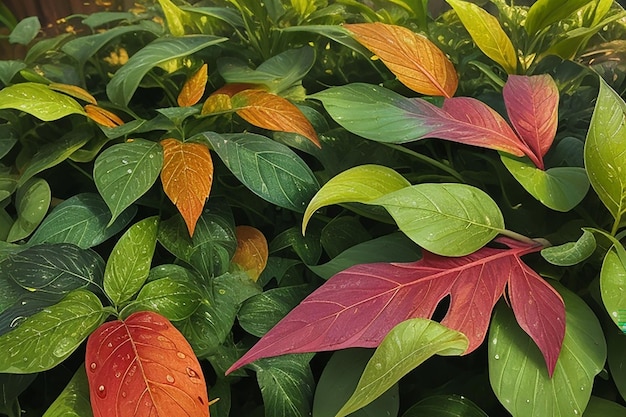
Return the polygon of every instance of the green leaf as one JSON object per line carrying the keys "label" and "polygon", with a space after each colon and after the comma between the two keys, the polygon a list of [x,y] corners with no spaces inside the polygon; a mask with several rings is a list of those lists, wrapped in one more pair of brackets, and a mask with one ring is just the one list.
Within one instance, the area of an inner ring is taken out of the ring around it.
{"label": "green leaf", "polygon": [[175,278],[166,277],[149,282],[142,287],[135,300],[126,306],[121,315],[127,316],[135,312],[142,311],[152,311],[158,313],[171,321],[178,321],[186,319],[192,315],[198,307],[201,301],[201,295],[195,285],[187,281],[174,279]]}
{"label": "green leaf", "polygon": [[0,83],[7,85],[11,84],[13,77],[20,71],[26,67],[26,65],[24,62],[15,60],[2,60],[0,63]]}
{"label": "green leaf", "polygon": [[41,28],[41,25],[38,16],[32,16],[23,19],[19,22],[11,32],[9,36],[9,42],[15,44],[28,45],[38,34]]}
{"label": "green leaf", "polygon": [[491,325],[489,337],[489,372],[491,385],[500,402],[514,417],[531,416],[568,416],[581,415],[589,400],[593,386],[594,377],[603,369],[606,358],[606,344],[601,326],[592,310],[576,295],[558,284],[553,284],[564,300],[566,308],[566,331],[561,352],[552,377],[548,376],[544,361],[539,350],[531,339],[518,325],[510,308],[501,303],[497,307]]}
{"label": "green leaf", "polygon": [[411,185],[405,178],[390,168],[378,165],[361,165],[342,172],[331,179],[320,189],[310,201],[304,214],[302,226],[303,235],[310,219],[316,211],[325,206],[349,202],[368,203],[390,193],[407,187]]}
{"label": "green leaf", "polygon": [[191,14],[192,23],[199,27],[198,23],[205,25],[211,22],[207,18],[220,20],[230,25],[234,28],[239,28],[244,27],[244,23],[239,11],[228,7],[198,7],[197,4],[192,6],[182,6],[179,8]]}
{"label": "green leaf", "polygon": [[33,232],[41,222],[47,213],[51,199],[51,191],[49,185],[45,180],[37,178],[32,178],[17,189],[15,204],[18,216],[17,220],[13,223],[6,240],[10,242],[15,242],[25,238]]}
{"label": "green leaf", "polygon": [[334,258],[351,247],[367,241],[371,239],[371,235],[361,223],[359,218],[355,216],[341,216],[335,218],[323,227],[320,240],[323,248],[326,253],[330,258]]}
{"label": "green leaf", "polygon": [[381,395],[405,375],[431,357],[437,354],[445,356],[452,356],[461,355],[467,348],[469,343],[467,338],[459,332],[449,329],[439,323],[426,319],[417,318],[404,321],[393,328],[385,337],[374,353],[367,365],[352,396],[337,414],[337,417],[344,417],[368,404]]}
{"label": "green leaf", "polygon": [[89,387],[84,366],[80,366],[70,381],[56,399],[50,406],[43,415],[43,417],[93,417],[91,405],[89,398]]}
{"label": "green leaf", "polygon": [[22,414],[22,409],[19,405],[18,396],[34,381],[38,374],[28,374],[24,375],[18,374],[4,374],[0,374],[0,391],[2,394],[0,397],[0,413],[9,417],[20,417]]}
{"label": "green leaf", "polygon": [[205,35],[190,35],[172,38],[168,37],[159,38],[143,48],[131,57],[126,64],[119,69],[107,85],[106,92],[112,102],[121,106],[127,106],[130,100],[142,79],[153,67],[171,60],[185,57],[209,46],[224,42],[227,38]]}
{"label": "green leaf", "polygon": [[91,250],[85,250],[70,244],[40,244],[10,255],[0,263],[0,270],[7,271],[7,276],[23,288],[31,292],[39,291],[50,294],[65,294],[75,289],[84,288],[96,289],[100,287],[104,272],[104,262],[98,254]]}
{"label": "green leaf", "polygon": [[[361,375],[373,353],[373,349],[359,349],[353,348],[336,351],[326,364],[317,384],[313,404],[313,417],[334,417],[348,399],[356,387]],[[396,416],[399,408],[399,385],[394,383],[393,387],[364,407],[352,413],[350,417]]]}
{"label": "green leaf", "polygon": [[583,417],[620,417],[626,415],[626,407],[617,403],[600,397],[592,396],[583,414]]}
{"label": "green leaf", "polygon": [[87,290],[77,290],[70,293],[59,303],[28,318],[14,330],[0,337],[0,343],[5,353],[0,356],[0,372],[13,373],[30,373],[44,371],[52,368],[65,360],[107,317],[97,296]]}
{"label": "green leaf", "polygon": [[569,242],[562,245],[550,247],[541,250],[541,255],[549,262],[558,266],[572,266],[580,263],[592,255],[596,248],[596,241],[592,232],[583,229],[583,233],[579,239],[575,242]]}
{"label": "green leaf", "polygon": [[600,273],[600,287],[602,300],[607,311],[614,323],[624,331],[626,330],[626,293],[623,291],[626,286],[626,258],[624,248],[622,247],[616,248],[615,246],[606,253]]}
{"label": "green leaf", "polygon": [[617,329],[613,327],[607,329],[606,334],[608,349],[608,358],[607,362],[610,375],[619,393],[623,399],[626,398],[626,355],[623,354],[626,350],[626,333]]}
{"label": "green leaf", "polygon": [[486,413],[470,400],[465,397],[457,395],[436,395],[425,398],[407,410],[401,417],[488,417]]}
{"label": "green leaf", "polygon": [[131,299],[141,288],[148,276],[156,245],[159,220],[158,215],[143,220],[130,227],[121,237],[113,249],[107,262],[104,277],[104,289],[116,306],[120,305]]}
{"label": "green leaf", "polygon": [[189,13],[182,10],[178,7],[170,0],[158,0],[159,3],[162,9],[167,23],[167,27],[170,33],[174,36],[181,36],[185,35],[185,26],[191,19]]}
{"label": "green leaf", "polygon": [[322,254],[322,247],[320,241],[320,235],[319,231],[312,227],[308,234],[304,236],[297,227],[291,227],[276,235],[269,245],[269,253],[275,253],[288,248],[292,249],[305,264],[310,265],[316,264],[319,260]]}
{"label": "green leaf", "polygon": [[[48,307],[57,303],[62,299],[64,295],[46,293],[41,291],[32,293],[22,288],[15,292],[16,299],[13,305],[3,311],[0,315],[0,336],[11,331],[20,325],[24,320]],[[11,282],[10,288],[4,287],[3,290],[9,292],[14,292],[15,283]]]}
{"label": "green leaf", "polygon": [[136,15],[130,12],[117,12],[108,11],[104,12],[95,12],[90,14],[80,22],[83,24],[89,26],[92,30],[100,26],[122,20],[127,21],[131,21],[135,19]]}
{"label": "green leaf", "polygon": [[626,163],[626,110],[626,103],[606,82],[600,79],[600,90],[588,131],[584,149],[585,166],[592,186],[601,200],[615,219],[615,225],[619,224],[622,216],[626,211]]}
{"label": "green leaf", "polygon": [[310,405],[313,393],[314,382],[313,375],[309,366],[309,362],[314,354],[302,354],[300,355],[287,355],[279,357],[262,359],[256,362],[253,366],[257,373],[257,379],[263,398],[266,415],[274,417],[307,417],[311,415]]}
{"label": "green leaf", "polygon": [[558,0],[538,0],[529,8],[524,27],[529,35],[533,36],[543,29],[567,17],[578,9],[591,2],[593,0],[569,0],[565,2]]}
{"label": "green leaf", "polygon": [[497,19],[479,6],[468,1],[456,0],[446,0],[452,7],[476,44],[484,54],[502,66],[508,74],[515,74],[517,67],[517,56],[515,48],[509,38],[500,25]]}
{"label": "green leaf", "polygon": [[123,229],[137,213],[137,207],[130,207],[121,214],[111,226],[107,226],[111,217],[109,209],[102,198],[94,193],[80,193],[66,200],[57,206],[44,220],[29,241],[30,246],[42,243],[71,243],[84,249],[96,246],[105,241]]}
{"label": "green leaf", "polygon": [[112,214],[109,224],[113,223],[122,212],[149,190],[156,181],[163,165],[163,150],[159,143],[140,139],[134,140],[111,146],[104,151],[97,157],[94,167],[94,180],[100,194],[108,206]]}
{"label": "green leaf", "polygon": [[294,152],[286,146],[263,136],[249,133],[220,135],[212,132],[206,132],[195,137],[191,140],[206,140],[233,174],[250,190],[265,200],[273,204],[299,212],[303,211],[307,203],[319,188],[316,178],[306,163]]}
{"label": "green leaf", "polygon": [[0,109],[14,109],[28,113],[44,121],[53,121],[72,114],[86,114],[81,105],[74,99],[64,94],[58,93],[49,89],[46,85],[30,82],[24,82],[6,87],[0,91]]}

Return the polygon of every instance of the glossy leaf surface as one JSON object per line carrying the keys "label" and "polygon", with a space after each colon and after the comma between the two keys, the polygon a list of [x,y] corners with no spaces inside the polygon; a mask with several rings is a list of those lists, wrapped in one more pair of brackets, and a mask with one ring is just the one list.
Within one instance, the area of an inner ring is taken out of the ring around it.
{"label": "glossy leaf surface", "polygon": [[88,339],[85,364],[87,371],[92,407],[95,417],[109,416],[112,412],[119,417],[192,415],[209,417],[207,389],[200,365],[187,341],[164,317],[152,312],[137,312],[123,321],[118,320],[109,322],[99,327]]}
{"label": "glossy leaf surface", "polygon": [[53,91],[45,85],[31,82],[25,82],[6,87],[0,91],[0,109],[16,109],[30,114],[44,121],[49,121],[56,120],[71,114],[86,114],[82,106],[72,98],[60,93]]}
{"label": "glossy leaf surface", "polygon": [[401,417],[488,417],[486,413],[470,400],[464,396],[456,395],[434,395],[426,398],[420,401],[405,412]]}
{"label": "glossy leaf surface", "polygon": [[124,124],[123,120],[114,113],[110,111],[96,105],[88,104],[84,108],[88,117],[100,125],[104,127],[113,128],[120,126]]}
{"label": "glossy leaf surface", "polygon": [[185,220],[190,236],[193,236],[197,221],[201,214],[205,203],[209,195],[213,180],[213,162],[209,151],[207,147],[199,143],[181,142],[175,139],[166,139],[160,142],[163,149],[163,165],[161,176],[164,191],[177,208]]}
{"label": "glossy leaf surface", "polygon": [[128,314],[141,311],[152,311],[159,314],[172,321],[178,321],[186,319],[194,313],[200,304],[201,299],[201,295],[195,283],[169,277],[165,277],[147,283],[142,287],[135,300],[128,304],[123,311],[124,314]]}
{"label": "glossy leaf surface", "polygon": [[425,37],[418,34],[404,27],[377,22],[375,23],[349,24],[343,26],[355,36],[356,40],[365,46],[384,62],[387,67],[398,77],[399,81],[414,91],[425,95],[450,97],[454,95],[458,84],[458,79],[454,66],[441,50]]}
{"label": "glossy leaf surface", "polygon": [[187,79],[180,92],[177,99],[178,105],[182,107],[192,106],[199,102],[203,95],[208,78],[208,68],[207,64],[203,64],[200,68]]}

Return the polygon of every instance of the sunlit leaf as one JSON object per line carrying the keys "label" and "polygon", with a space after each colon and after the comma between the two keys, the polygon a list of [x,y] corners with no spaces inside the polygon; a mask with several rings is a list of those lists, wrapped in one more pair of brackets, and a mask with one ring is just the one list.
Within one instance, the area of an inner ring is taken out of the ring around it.
{"label": "sunlit leaf", "polygon": [[241,225],[236,227],[237,245],[237,249],[231,261],[233,263],[239,265],[255,282],[266,266],[269,253],[267,241],[262,232],[255,228],[250,226]]}
{"label": "sunlit leaf", "polygon": [[158,0],[159,3],[164,13],[168,28],[170,33],[175,36],[181,36],[185,35],[185,21],[188,17],[188,12],[183,11],[178,7],[170,0]]}
{"label": "sunlit leaf", "polygon": [[208,77],[208,65],[205,63],[193,74],[185,82],[177,98],[178,105],[182,107],[192,106],[199,102],[204,93]]}
{"label": "sunlit leaf", "polygon": [[405,85],[415,91],[425,95],[450,97],[454,95],[458,84],[457,73],[452,63],[438,47],[425,37],[416,33],[405,27],[377,22],[373,23],[351,24],[343,25],[348,31],[355,35],[355,39],[372,51],[398,78]]}
{"label": "sunlit leaf", "polygon": [[213,179],[213,163],[208,148],[203,144],[188,142],[181,142],[175,139],[166,139],[160,142],[163,149],[163,165],[161,176],[164,191],[177,208],[185,220],[190,235],[193,236],[196,224],[202,212],[205,202],[209,195]]}
{"label": "sunlit leaf", "polygon": [[81,87],[73,85],[58,83],[51,83],[47,86],[52,90],[64,93],[73,97],[87,102],[94,105],[97,105],[97,100],[87,91]]}
{"label": "sunlit leaf", "polygon": [[201,367],[188,342],[164,317],[152,312],[137,312],[123,321],[118,320],[109,322],[99,327],[88,339],[85,362],[89,384],[91,403],[95,417],[102,417],[114,414],[120,417],[141,415],[164,416],[188,415],[209,417],[207,389]]}
{"label": "sunlit leaf", "polygon": [[56,120],[71,114],[86,114],[82,106],[74,99],[66,95],[55,92],[45,85],[32,82],[25,82],[6,87],[0,91],[0,109],[16,109],[30,114],[44,121],[49,121]]}
{"label": "sunlit leaf", "polygon": [[569,0],[565,2],[558,0],[536,0],[529,9],[524,26],[528,34],[533,35],[550,25],[559,21],[565,18],[588,3],[593,0]]}

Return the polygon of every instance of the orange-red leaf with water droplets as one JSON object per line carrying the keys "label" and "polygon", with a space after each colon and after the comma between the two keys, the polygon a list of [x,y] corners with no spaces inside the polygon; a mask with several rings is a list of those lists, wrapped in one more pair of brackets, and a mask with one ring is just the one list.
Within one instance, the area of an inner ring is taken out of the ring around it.
{"label": "orange-red leaf with water droplets", "polygon": [[404,85],[417,92],[426,95],[450,97],[454,95],[458,85],[458,79],[456,71],[452,63],[438,47],[425,37],[414,32],[404,27],[377,22],[373,23],[348,24],[343,26],[353,34],[356,40],[375,54]]}
{"label": "orange-red leaf with water droplets", "polygon": [[194,233],[196,223],[202,212],[205,202],[209,195],[213,179],[213,164],[209,149],[203,144],[179,141],[175,139],[166,139],[160,142],[163,148],[164,161],[161,176],[164,191],[180,212],[186,223],[190,236]]}
{"label": "orange-red leaf with water droplets", "polygon": [[297,133],[304,136],[317,146],[321,147],[318,137],[313,127],[309,121],[297,107],[286,99],[277,95],[269,93],[263,90],[255,89],[248,89],[235,94],[231,99],[233,107],[238,109],[237,114],[245,120],[255,126],[270,130]]}
{"label": "orange-red leaf with water droplets", "polygon": [[191,347],[182,334],[165,318],[153,312],[136,312],[126,319],[107,322],[90,335],[87,343],[85,364],[88,378],[91,406],[95,417],[209,417],[209,404],[206,383],[199,363]]}
{"label": "orange-red leaf with water droplets", "polygon": [[192,106],[199,102],[204,94],[205,89],[208,78],[208,68],[206,62],[191,76],[187,79],[180,92],[177,99],[178,105],[182,107]]}
{"label": "orange-red leaf with water droplets", "polygon": [[269,253],[268,244],[266,239],[262,232],[253,227],[244,225],[236,226],[237,247],[236,251],[232,259],[232,263],[238,265],[255,281],[258,279],[267,264]]}

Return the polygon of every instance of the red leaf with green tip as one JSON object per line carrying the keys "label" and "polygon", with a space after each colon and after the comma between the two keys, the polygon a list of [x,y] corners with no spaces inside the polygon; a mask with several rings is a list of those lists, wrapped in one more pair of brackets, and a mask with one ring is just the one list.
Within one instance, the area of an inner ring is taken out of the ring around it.
{"label": "red leaf with green tip", "polygon": [[153,312],[139,312],[133,314],[123,321],[118,320],[106,323],[98,328],[88,339],[86,351],[86,365],[91,401],[94,417],[172,417],[209,417],[209,406],[207,389],[200,365],[189,344],[182,335],[167,319]]}
{"label": "red leaf with green tip", "polygon": [[[553,371],[561,348],[564,332],[565,310],[561,298],[549,296],[544,280],[521,262],[520,256],[541,250],[540,245],[523,245],[505,240],[511,247],[507,249],[485,248],[464,257],[450,258],[427,253],[417,262],[404,264],[384,263],[357,265],[335,275],[294,309],[227,371],[230,372],[257,359],[285,354],[335,350],[353,347],[376,347],[394,326],[408,318],[431,318],[437,306],[444,297],[450,295],[450,307],[441,323],[465,334],[469,340],[468,353],[476,349],[484,340],[490,320],[492,309],[503,293],[507,282],[513,290],[511,296],[516,314],[520,314],[520,323],[538,344],[544,355],[550,375]],[[538,313],[533,315],[528,312],[528,305],[533,305]],[[561,324],[551,324],[552,319]]]}

